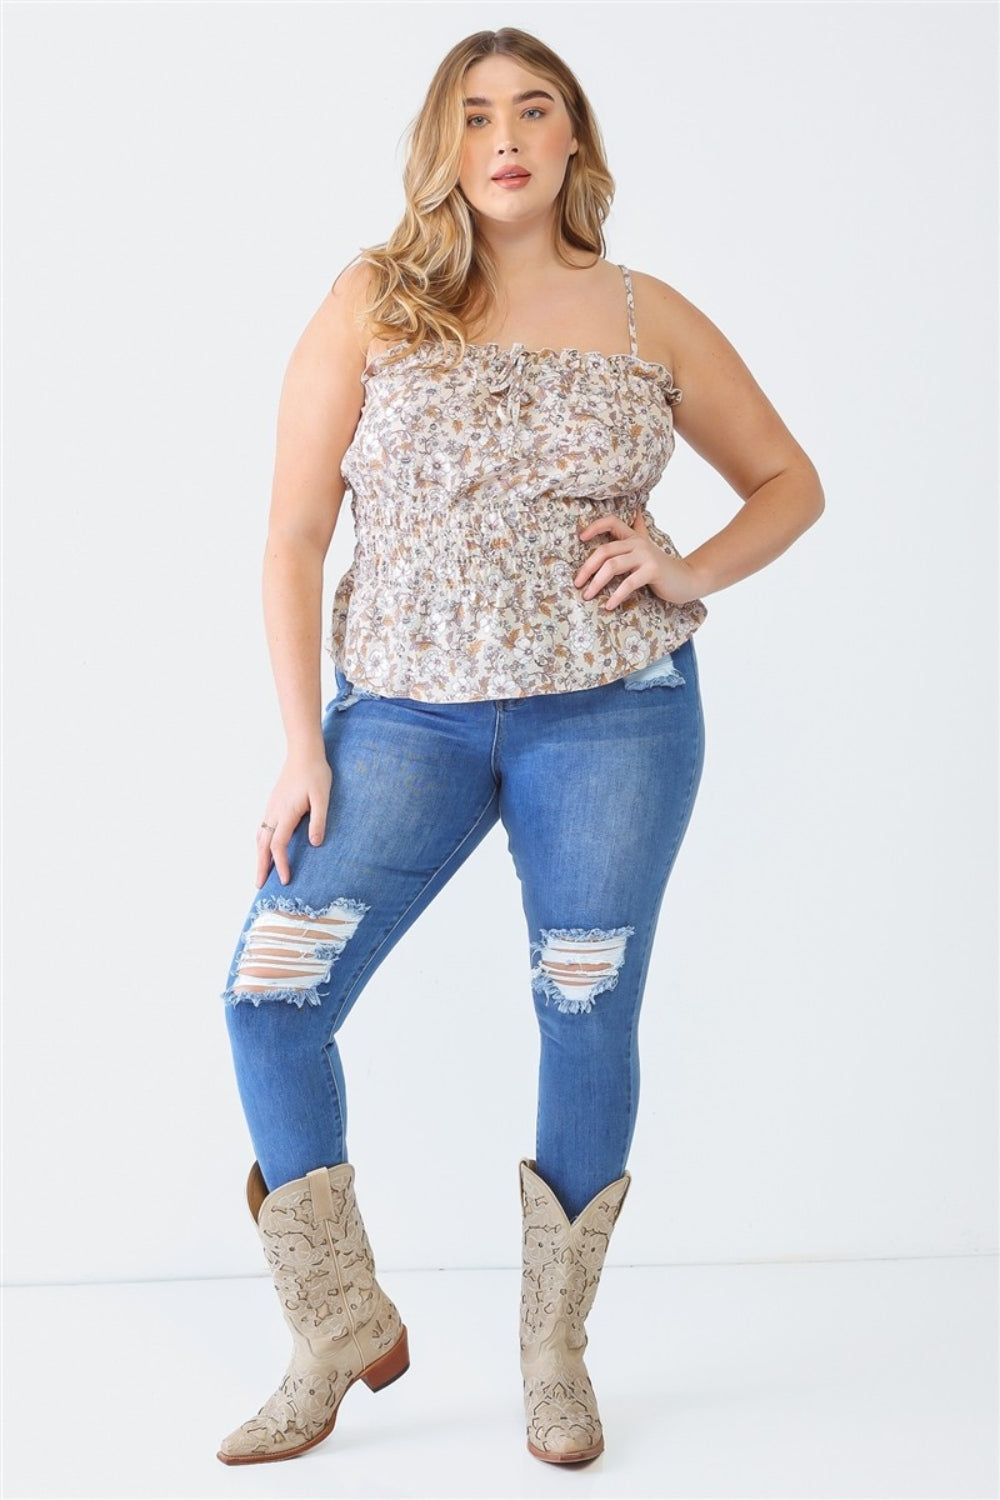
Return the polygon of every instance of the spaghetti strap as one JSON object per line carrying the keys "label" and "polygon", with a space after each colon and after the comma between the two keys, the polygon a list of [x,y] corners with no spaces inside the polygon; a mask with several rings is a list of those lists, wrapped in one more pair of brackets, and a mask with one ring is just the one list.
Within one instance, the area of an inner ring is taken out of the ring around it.
{"label": "spaghetti strap", "polygon": [[625,284],[631,354],[637,357],[637,342],[634,297],[630,273],[626,265],[620,265]]}

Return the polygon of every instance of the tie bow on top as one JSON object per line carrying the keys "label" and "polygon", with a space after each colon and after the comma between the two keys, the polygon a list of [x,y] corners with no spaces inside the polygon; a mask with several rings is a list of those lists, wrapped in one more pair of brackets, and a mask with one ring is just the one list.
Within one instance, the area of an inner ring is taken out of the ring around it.
{"label": "tie bow on top", "polygon": [[531,391],[525,388],[524,382],[527,369],[527,362],[530,352],[523,345],[515,344],[511,350],[499,349],[491,353],[487,378],[487,388],[492,395],[506,395],[507,399],[499,408],[502,424],[513,428],[518,421],[521,407],[531,403],[534,397]]}

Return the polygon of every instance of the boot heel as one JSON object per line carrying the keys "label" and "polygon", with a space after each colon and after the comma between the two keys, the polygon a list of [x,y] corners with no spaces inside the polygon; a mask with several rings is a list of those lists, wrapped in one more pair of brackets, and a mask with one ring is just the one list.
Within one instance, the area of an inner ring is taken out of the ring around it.
{"label": "boot heel", "polygon": [[409,1358],[407,1330],[404,1325],[400,1339],[388,1352],[362,1373],[361,1377],[370,1390],[377,1391],[387,1386],[408,1370],[410,1362]]}

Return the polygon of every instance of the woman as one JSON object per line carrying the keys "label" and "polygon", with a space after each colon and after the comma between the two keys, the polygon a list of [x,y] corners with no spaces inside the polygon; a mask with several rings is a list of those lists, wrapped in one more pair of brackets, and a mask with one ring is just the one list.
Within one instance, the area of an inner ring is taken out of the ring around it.
{"label": "woman", "polygon": [[[407,212],[391,239],[342,272],[295,347],[281,394],[275,479],[264,572],[264,615],[289,753],[258,830],[257,886],[223,991],[240,1095],[256,1152],[247,1195],[294,1341],[285,1379],[256,1415],[225,1439],[218,1457],[230,1464],[294,1457],[329,1435],[345,1391],[359,1378],[377,1391],[409,1368],[406,1326],[377,1279],[345,1144],[345,1084],[335,1036],[370,975],[499,818],[522,886],[540,1050],[536,1156],[519,1161],[524,1250],[519,1333],[529,1451],[546,1462],[585,1463],[605,1446],[596,1400],[583,1359],[585,1324],[624,1194],[638,1099],[637,1021],[660,905],[700,782],[705,743],[693,635],[708,613],[701,596],[731,585],[778,557],[823,511],[817,471],[719,330],[669,284],[605,260],[602,226],[614,192],[595,119],[574,75],[541,41],[508,27],[467,37],[442,60],[413,128],[405,177]],[[684,559],[645,506],[673,451],[675,425],[745,502],[735,520]],[[336,588],[330,642],[339,692],[321,713],[319,655],[323,563],[348,484],[356,532],[355,558]]]}

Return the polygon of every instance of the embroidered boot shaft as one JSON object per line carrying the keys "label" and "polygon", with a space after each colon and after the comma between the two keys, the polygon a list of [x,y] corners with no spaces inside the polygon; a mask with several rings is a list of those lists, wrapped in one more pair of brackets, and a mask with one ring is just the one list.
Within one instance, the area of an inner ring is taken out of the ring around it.
{"label": "embroidered boot shaft", "polygon": [[535,1161],[520,1161],[520,1185],[523,1220],[523,1261],[520,1315],[520,1343],[528,1449],[534,1456],[549,1462],[581,1462],[597,1457],[605,1447],[596,1397],[582,1356],[588,1341],[584,1323],[594,1303],[610,1237],[631,1181],[629,1172],[600,1191],[571,1224],[556,1195],[535,1170]]}
{"label": "embroidered boot shaft", "polygon": [[247,1183],[247,1196],[293,1343],[293,1355],[280,1385],[255,1415],[224,1439],[217,1456],[226,1464],[261,1462],[294,1457],[320,1442],[332,1431],[343,1395],[359,1377],[374,1391],[385,1387],[409,1368],[407,1333],[397,1309],[376,1281],[374,1258],[354,1192],[354,1166],[348,1163],[317,1169],[268,1193],[259,1166],[255,1161]]}

